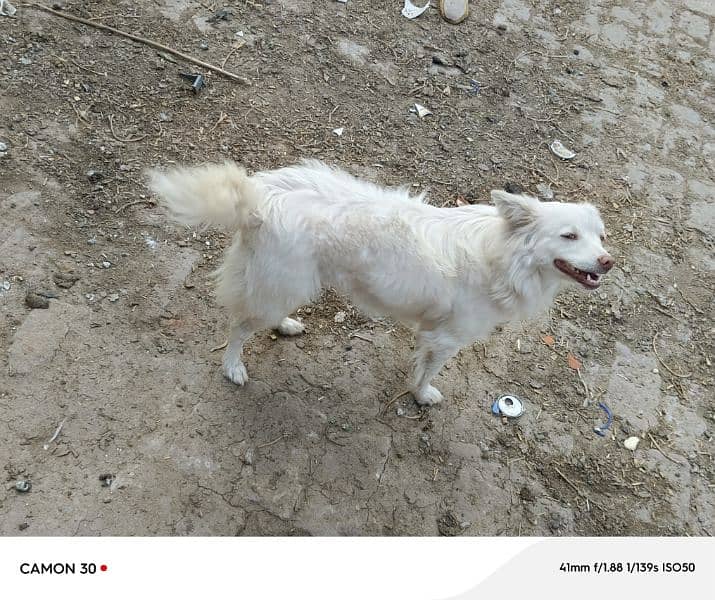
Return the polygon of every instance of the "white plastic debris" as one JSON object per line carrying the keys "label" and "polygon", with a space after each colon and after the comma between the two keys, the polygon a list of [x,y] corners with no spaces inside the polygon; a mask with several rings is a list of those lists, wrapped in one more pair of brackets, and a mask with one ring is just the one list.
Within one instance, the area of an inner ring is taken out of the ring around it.
{"label": "white plastic debris", "polygon": [[401,12],[402,15],[409,19],[414,19],[418,17],[422,14],[429,8],[430,2],[429,0],[426,3],[423,7],[419,7],[415,5],[409,0],[405,0],[404,6]]}
{"label": "white plastic debris", "polygon": [[417,103],[415,103],[413,108],[412,111],[417,113],[420,118],[424,118],[425,116],[433,114],[432,111],[425,107]]}
{"label": "white plastic debris", "polygon": [[574,152],[567,148],[557,139],[551,143],[549,147],[553,154],[562,159],[567,160],[573,159],[576,155]]}
{"label": "white plastic debris", "polygon": [[10,281],[6,280],[5,280],[0,283],[0,291],[9,291],[11,287],[11,285]]}
{"label": "white plastic debris", "polygon": [[636,436],[633,436],[626,439],[623,444],[626,449],[633,451],[636,449],[640,441],[640,438]]}
{"label": "white plastic debris", "polygon": [[332,131],[336,136],[341,137],[344,131],[344,127],[338,127],[340,128],[333,129]]}
{"label": "white plastic debris", "polygon": [[8,151],[8,147],[6,143],[0,141],[0,157],[4,157],[6,155]]}
{"label": "white plastic debris", "polygon": [[157,241],[150,236],[145,234],[144,239],[145,244],[150,248],[150,249],[155,250],[158,246],[159,245]]}
{"label": "white plastic debris", "polygon": [[17,9],[7,0],[0,0],[0,15],[7,16],[11,17],[15,15]]}
{"label": "white plastic debris", "polygon": [[546,200],[550,200],[554,198],[554,194],[549,184],[539,183],[536,187],[540,197]]}
{"label": "white plastic debris", "polygon": [[493,402],[491,409],[492,413],[496,415],[502,415],[506,417],[515,418],[520,416],[525,412],[524,402],[514,395],[503,395]]}

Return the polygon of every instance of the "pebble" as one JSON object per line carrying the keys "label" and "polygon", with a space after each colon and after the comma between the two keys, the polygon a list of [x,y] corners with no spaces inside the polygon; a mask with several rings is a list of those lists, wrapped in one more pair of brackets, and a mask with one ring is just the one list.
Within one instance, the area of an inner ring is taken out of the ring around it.
{"label": "pebble", "polygon": [[347,316],[345,311],[340,311],[334,315],[334,322],[337,323],[342,323],[346,320],[346,316]]}
{"label": "pebble", "polygon": [[242,460],[243,460],[244,464],[248,465],[252,465],[254,461],[254,454],[255,452],[253,448],[248,448],[245,453]]}
{"label": "pebble", "polygon": [[537,187],[537,191],[540,197],[546,200],[550,200],[554,198],[554,194],[549,184],[540,183],[535,187]]}
{"label": "pebble", "polygon": [[45,309],[49,308],[49,300],[45,297],[38,294],[34,292],[28,292],[25,299],[25,303],[32,309]]}
{"label": "pebble", "polygon": [[32,486],[31,482],[27,480],[20,480],[15,483],[15,490],[21,493],[24,493],[29,492]]}
{"label": "pebble", "polygon": [[209,49],[209,46],[207,42],[206,41],[202,41],[199,45],[199,48],[204,51]]}
{"label": "pebble", "polygon": [[101,483],[102,487],[110,487],[115,477],[111,474],[101,474],[98,478]]}
{"label": "pebble", "polygon": [[637,447],[641,439],[636,436],[634,436],[627,438],[623,443],[624,447],[629,450],[634,451]]}
{"label": "pebble", "polygon": [[119,294],[117,293],[112,293],[106,298],[111,302],[116,302],[119,298]]}
{"label": "pebble", "polygon": [[101,180],[104,176],[102,172],[92,169],[88,171],[87,171],[86,175],[89,181],[93,183],[95,183]]}

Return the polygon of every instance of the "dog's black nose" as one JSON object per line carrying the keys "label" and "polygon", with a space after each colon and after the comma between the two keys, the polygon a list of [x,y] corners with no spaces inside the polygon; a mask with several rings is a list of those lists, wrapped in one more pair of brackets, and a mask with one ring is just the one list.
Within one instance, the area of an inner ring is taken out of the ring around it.
{"label": "dog's black nose", "polygon": [[603,268],[605,272],[609,271],[614,265],[615,261],[613,257],[609,255],[603,255],[598,258],[599,265]]}

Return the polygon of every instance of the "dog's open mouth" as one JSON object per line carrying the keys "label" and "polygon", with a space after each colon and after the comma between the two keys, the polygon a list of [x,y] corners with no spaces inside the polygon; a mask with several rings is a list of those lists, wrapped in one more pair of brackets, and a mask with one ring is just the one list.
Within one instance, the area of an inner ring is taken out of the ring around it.
{"label": "dog's open mouth", "polygon": [[554,266],[562,272],[589,289],[596,289],[600,284],[600,274],[581,270],[575,267],[566,261],[561,259],[554,259]]}

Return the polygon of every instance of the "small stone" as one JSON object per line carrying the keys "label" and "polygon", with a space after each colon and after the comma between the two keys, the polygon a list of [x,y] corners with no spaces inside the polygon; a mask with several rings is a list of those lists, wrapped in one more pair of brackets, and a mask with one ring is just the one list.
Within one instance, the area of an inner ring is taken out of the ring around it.
{"label": "small stone", "polygon": [[68,289],[72,287],[79,279],[80,277],[70,272],[58,272],[53,274],[53,280],[56,285],[61,288]]}
{"label": "small stone", "polygon": [[637,447],[641,439],[636,436],[634,436],[627,438],[623,443],[624,447],[629,450],[634,451]]}
{"label": "small stone", "polygon": [[30,525],[26,522],[25,522],[18,524],[18,528],[21,532],[22,531],[26,530],[29,526]]}
{"label": "small stone", "polygon": [[107,299],[111,302],[115,302],[118,301],[119,297],[119,294],[117,293],[113,293],[109,295],[108,295]]}
{"label": "small stone", "polygon": [[30,491],[32,486],[31,482],[27,480],[18,480],[14,486],[16,491],[20,493],[26,493]]}
{"label": "small stone", "polygon": [[449,537],[458,535],[461,530],[460,523],[452,513],[448,512],[437,519],[437,526],[439,534],[443,536],[449,536]]}
{"label": "small stone", "polygon": [[445,21],[451,24],[458,24],[465,20],[469,13],[469,5],[467,0],[443,0],[440,6],[440,11]]}
{"label": "small stone", "polygon": [[566,525],[566,522],[564,518],[560,513],[552,512],[549,517],[547,521],[547,525],[552,533],[556,533],[564,529]]}
{"label": "small stone", "polygon": [[518,184],[512,182],[508,182],[504,187],[504,189],[507,193],[519,195],[523,194],[523,187]]}
{"label": "small stone", "polygon": [[532,489],[524,484],[519,493],[521,499],[525,502],[535,502],[536,497]]}
{"label": "small stone", "polygon": [[49,300],[45,297],[38,294],[34,292],[28,292],[25,299],[25,302],[29,308],[34,309],[49,309]]}
{"label": "small stone", "polygon": [[111,264],[110,262],[105,260],[101,264],[104,269],[110,268]]}
{"label": "small stone", "polygon": [[209,49],[209,46],[207,42],[206,41],[202,41],[201,43],[200,41],[199,47],[200,49],[205,51]]}
{"label": "small stone", "polygon": [[253,448],[248,448],[244,454],[243,459],[244,464],[248,465],[252,465],[254,461],[254,454],[255,452]]}
{"label": "small stone", "polygon": [[346,320],[346,316],[347,316],[345,311],[340,311],[334,315],[334,322],[337,323],[342,323]]}
{"label": "small stone", "polygon": [[87,171],[86,175],[88,179],[91,183],[96,183],[103,179],[104,175],[99,171],[92,169],[88,171]]}
{"label": "small stone", "polygon": [[112,483],[114,480],[114,475],[110,474],[106,473],[108,474],[100,474],[98,478],[103,488],[104,487],[110,487]]}
{"label": "small stone", "polygon": [[554,198],[554,194],[549,184],[539,183],[537,187],[538,196],[546,200],[550,200]]}

